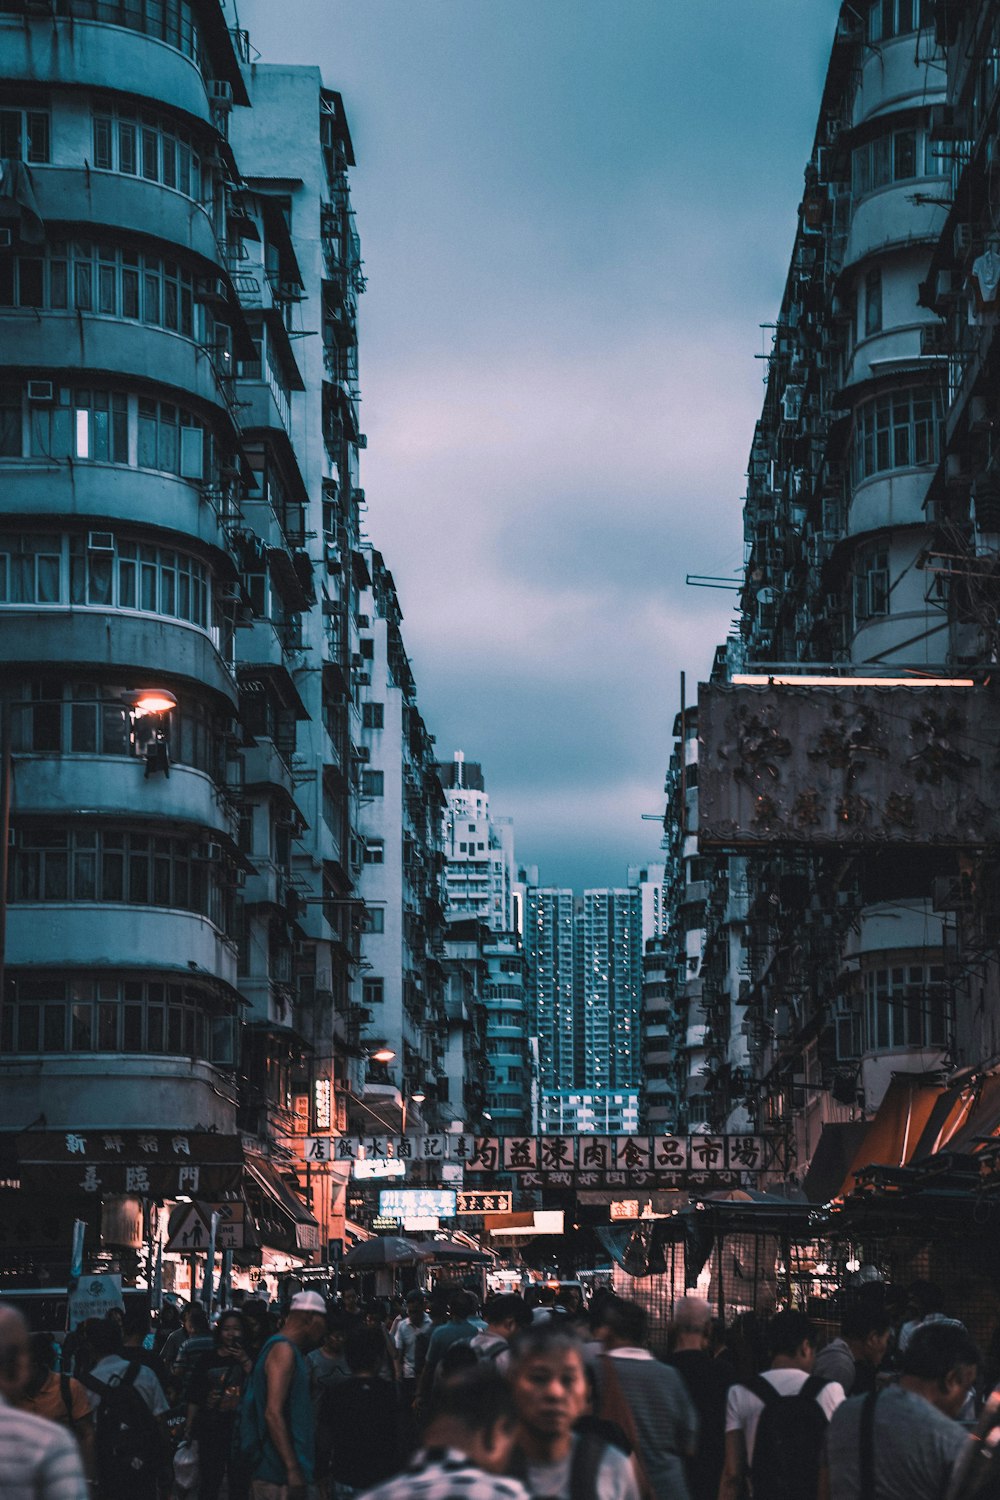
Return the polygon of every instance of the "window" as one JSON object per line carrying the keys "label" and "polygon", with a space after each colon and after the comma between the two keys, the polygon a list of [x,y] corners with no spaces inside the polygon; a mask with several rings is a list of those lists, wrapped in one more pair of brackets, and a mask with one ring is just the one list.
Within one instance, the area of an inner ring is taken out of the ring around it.
{"label": "window", "polygon": [[194,296],[194,273],[178,263],[124,247],[98,244],[87,240],[52,240],[43,254],[0,258],[0,306],[84,311],[140,321],[194,338],[202,336],[202,316],[197,312]]}
{"label": "window", "polygon": [[855,557],[854,568],[854,607],[855,625],[860,624],[871,618],[884,616],[889,613],[889,595],[890,591],[888,559],[888,551],[883,547],[861,549]]}
{"label": "window", "polygon": [[869,271],[865,278],[865,313],[864,326],[865,336],[869,337],[880,332],[882,328],[882,277],[881,270],[876,268]]}
{"label": "window", "polygon": [[88,534],[69,536],[50,533],[0,536],[0,605],[66,605],[132,609],[181,619],[207,630],[211,622],[211,579],[206,565],[186,554],[111,535],[109,548],[90,548]]}
{"label": "window", "polygon": [[367,702],[363,706],[363,727],[367,729],[384,729],[384,703]]}
{"label": "window", "polygon": [[372,933],[384,933],[385,927],[385,912],[383,907],[368,907],[365,912],[364,931]]}
{"label": "window", "polygon": [[852,154],[852,188],[854,197],[859,198],[888,185],[922,176],[940,175],[948,170],[948,160],[934,144],[925,131],[911,127],[878,136],[856,147]]}
{"label": "window", "polygon": [[235,1056],[235,1016],[220,1011],[218,998],[209,991],[188,985],[114,975],[66,979],[63,975],[39,976],[35,971],[30,978],[8,975],[8,996],[5,1008],[2,1044],[6,1052],[67,1051],[153,1053],[177,1051],[221,1064],[231,1064]]}
{"label": "window", "polygon": [[[14,683],[10,695],[13,750],[26,754],[88,754],[143,757],[151,728],[149,719],[138,718],[133,724],[122,700],[122,686],[41,678]],[[221,781],[223,772],[224,736],[223,723],[187,694],[169,716],[170,750],[172,762],[195,766]]]}
{"label": "window", "polygon": [[44,164],[50,161],[50,118],[48,112],[17,108],[5,107],[0,109],[0,158],[24,161],[30,164]]}
{"label": "window", "polygon": [[913,1046],[944,1046],[948,1040],[950,1006],[943,968],[933,965],[909,964],[869,970],[864,976],[865,1016],[865,1045],[868,1050],[877,1051]]}
{"label": "window", "polygon": [[858,484],[877,473],[894,469],[930,465],[937,462],[941,419],[941,396],[938,390],[912,389],[878,396],[860,405],[856,411],[852,453],[854,483]]}
{"label": "window", "polygon": [[42,824],[19,829],[18,845],[12,852],[11,899],[16,902],[110,902],[171,907],[200,913],[224,931],[229,929],[231,914],[231,887],[223,884],[221,866],[189,838],[83,825],[53,826]]}
{"label": "window", "polygon": [[0,384],[0,457],[22,457],[26,429],[28,454],[39,459],[67,459],[129,465],[134,451],[142,467],[157,468],[186,479],[199,480],[214,470],[214,449],[212,437],[189,412],[170,403],[131,397],[123,392],[89,388],[54,387],[53,400],[25,401],[21,387]]}
{"label": "window", "polygon": [[107,110],[93,115],[93,161],[96,168],[155,181],[198,201],[207,185],[203,177],[200,153],[194,137],[165,117],[145,112],[138,116]]}
{"label": "window", "polygon": [[380,865],[384,863],[384,841],[380,839],[367,839],[364,845],[364,864]]}
{"label": "window", "polygon": [[384,982],[382,978],[373,977],[363,980],[363,1006],[368,1007],[381,1004],[384,1000]]}
{"label": "window", "polygon": [[888,41],[895,37],[912,33],[931,21],[930,0],[875,0],[868,9],[866,32],[867,41],[872,44]]}
{"label": "window", "polygon": [[384,772],[380,770],[363,770],[361,779],[362,783],[361,787],[362,795],[369,797],[382,797],[384,793]]}

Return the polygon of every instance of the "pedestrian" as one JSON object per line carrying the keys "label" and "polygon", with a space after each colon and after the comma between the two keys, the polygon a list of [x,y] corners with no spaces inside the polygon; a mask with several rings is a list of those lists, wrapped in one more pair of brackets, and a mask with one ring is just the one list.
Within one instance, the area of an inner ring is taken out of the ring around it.
{"label": "pedestrian", "polygon": [[239,1443],[251,1475],[253,1500],[305,1500],[315,1472],[315,1434],[308,1367],[304,1356],[321,1344],[326,1332],[326,1308],[322,1297],[312,1290],[294,1295],[281,1331],[266,1341],[254,1365],[240,1409]]}
{"label": "pedestrian", "polygon": [[122,1351],[124,1356],[150,1368],[165,1389],[167,1372],[159,1355],[152,1349],[146,1347],[146,1341],[151,1331],[151,1317],[148,1307],[142,1299],[131,1300],[126,1310],[122,1328]]}
{"label": "pedestrian", "polygon": [[88,1346],[95,1361],[87,1374],[81,1376],[81,1384],[91,1393],[95,1406],[95,1464],[100,1500],[153,1500],[168,1459],[168,1445],[164,1420],[169,1409],[166,1396],[153,1370],[123,1355],[120,1323],[109,1318],[90,1322],[87,1333]]}
{"label": "pedestrian", "polygon": [[648,1348],[648,1317],[642,1306],[628,1299],[616,1297],[605,1299],[596,1333],[604,1350],[595,1367],[599,1396],[598,1414],[603,1420],[616,1422],[625,1433],[631,1447],[642,1493],[657,1499],[688,1500],[685,1461],[693,1456],[698,1432],[698,1417],[685,1385],[677,1371],[657,1360]]}
{"label": "pedestrian", "polygon": [[741,1500],[748,1476],[756,1500],[816,1500],[820,1460],[827,1424],[845,1395],[837,1382],[822,1383],[811,1379],[816,1344],[815,1327],[804,1313],[784,1310],[774,1316],[767,1331],[772,1364],[767,1372],[732,1386],[727,1400],[725,1461],[718,1500]]}
{"label": "pedestrian", "polygon": [[413,1456],[404,1472],[368,1493],[364,1500],[528,1500],[528,1492],[515,1478],[503,1477],[510,1460],[514,1440],[516,1408],[510,1386],[496,1369],[479,1364],[451,1380],[440,1380],[435,1387],[420,1450]]}
{"label": "pedestrian", "polygon": [[327,1388],[319,1412],[318,1429],[322,1445],[322,1460],[331,1476],[333,1500],[344,1500],[385,1480],[397,1472],[404,1461],[406,1449],[395,1390],[379,1376],[384,1350],[382,1327],[363,1324],[350,1330],[345,1341],[345,1353],[352,1373],[349,1380]]}
{"label": "pedestrian", "polygon": [[556,1500],[639,1500],[639,1492],[630,1458],[598,1432],[576,1434],[573,1429],[588,1407],[588,1387],[580,1346],[573,1336],[551,1320],[524,1330],[512,1343],[509,1374],[517,1413],[516,1443],[507,1472],[523,1482],[531,1495]]}
{"label": "pedestrian", "polygon": [[861,1395],[875,1389],[877,1371],[885,1358],[891,1335],[891,1320],[880,1296],[877,1300],[861,1299],[853,1301],[846,1307],[841,1320],[841,1333],[817,1353],[813,1371],[815,1377],[839,1383],[846,1395]]}
{"label": "pedestrian", "polygon": [[198,1500],[216,1500],[224,1477],[228,1476],[229,1497],[239,1485],[238,1452],[233,1441],[244,1389],[253,1367],[247,1348],[243,1317],[233,1309],[221,1313],[216,1325],[214,1347],[199,1356],[192,1370],[188,1386],[184,1435],[186,1440],[198,1444]]}
{"label": "pedestrian", "polygon": [[89,1492],[78,1444],[63,1425],[18,1408],[15,1404],[28,1382],[30,1372],[27,1324],[17,1309],[0,1303],[0,1492],[5,1500],[88,1500]]}
{"label": "pedestrian", "polygon": [[94,1425],[90,1399],[82,1384],[70,1374],[55,1372],[55,1346],[51,1336],[45,1333],[32,1333],[28,1341],[29,1372],[26,1386],[14,1403],[20,1409],[63,1425],[73,1434],[79,1446],[86,1474],[94,1478]]}
{"label": "pedestrian", "polygon": [[366,1305],[363,1319],[366,1326],[379,1329],[382,1335],[382,1356],[377,1372],[379,1378],[391,1383],[396,1381],[396,1350],[395,1345],[389,1334],[389,1325],[392,1321],[393,1317],[389,1300],[382,1298],[375,1298]]}
{"label": "pedestrian", "polygon": [[694,1296],[685,1296],[675,1304],[673,1326],[673,1352],[667,1362],[677,1371],[684,1383],[696,1412],[698,1421],[698,1438],[694,1454],[687,1459],[686,1471],[691,1500],[716,1500],[724,1463],[727,1398],[735,1376],[730,1364],[713,1356],[711,1349],[713,1321],[708,1301]]}
{"label": "pedestrian", "polygon": [[426,1310],[426,1301],[421,1291],[413,1290],[406,1296],[406,1315],[397,1326],[394,1339],[401,1409],[412,1410],[417,1388],[416,1362],[417,1343],[422,1334],[430,1333],[433,1327],[431,1320]]}
{"label": "pedestrian", "polygon": [[179,1310],[175,1309],[173,1318],[169,1317],[167,1306],[161,1312],[161,1322],[166,1316],[167,1322],[172,1325],[157,1351],[168,1377],[173,1366],[185,1341],[191,1336],[187,1322],[189,1306]]}
{"label": "pedestrian", "polygon": [[203,1354],[212,1352],[216,1345],[205,1310],[199,1304],[192,1304],[185,1312],[184,1325],[188,1336],[181,1345],[169,1373],[169,1379],[176,1401],[186,1405],[190,1379],[196,1364]]}
{"label": "pedestrian", "polygon": [[821,1496],[830,1500],[944,1500],[952,1481],[953,1472],[969,1441],[965,1428],[955,1420],[975,1379],[980,1353],[963,1328],[947,1322],[933,1322],[914,1331],[903,1354],[899,1383],[846,1401],[833,1416],[826,1438]]}
{"label": "pedestrian", "polygon": [[433,1330],[428,1345],[425,1365],[421,1376],[420,1399],[425,1401],[433,1380],[437,1364],[449,1345],[459,1342],[470,1342],[480,1330],[477,1322],[473,1320],[479,1304],[475,1294],[459,1286],[451,1291],[448,1298],[448,1321]]}
{"label": "pedestrian", "polygon": [[330,1308],[326,1315],[326,1334],[322,1345],[308,1354],[306,1360],[309,1371],[314,1407],[318,1405],[319,1397],[327,1385],[348,1379],[351,1373],[344,1350],[344,1343],[350,1324],[346,1315],[339,1308]]}
{"label": "pedestrian", "polygon": [[498,1370],[503,1373],[508,1369],[510,1342],[517,1332],[529,1324],[530,1317],[521,1297],[513,1292],[497,1295],[487,1300],[484,1309],[486,1329],[471,1338],[470,1347],[480,1361],[495,1362]]}

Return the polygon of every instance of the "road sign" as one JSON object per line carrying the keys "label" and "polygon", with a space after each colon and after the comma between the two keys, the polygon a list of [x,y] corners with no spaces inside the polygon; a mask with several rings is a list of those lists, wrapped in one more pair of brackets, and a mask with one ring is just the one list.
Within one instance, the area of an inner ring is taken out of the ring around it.
{"label": "road sign", "polygon": [[458,1192],[457,1197],[456,1210],[457,1214],[480,1215],[491,1213],[510,1213],[512,1209],[512,1193],[508,1191],[484,1192]]}
{"label": "road sign", "polygon": [[176,1211],[172,1218],[171,1232],[165,1246],[165,1250],[176,1253],[190,1253],[198,1251],[207,1251],[210,1240],[210,1219],[211,1209],[204,1210],[192,1202],[184,1206],[183,1211]]}
{"label": "road sign", "polygon": [[219,1217],[217,1226],[216,1247],[220,1250],[232,1250],[245,1248],[245,1207],[244,1203],[222,1202],[202,1204],[203,1212],[210,1217],[211,1213],[217,1213]]}

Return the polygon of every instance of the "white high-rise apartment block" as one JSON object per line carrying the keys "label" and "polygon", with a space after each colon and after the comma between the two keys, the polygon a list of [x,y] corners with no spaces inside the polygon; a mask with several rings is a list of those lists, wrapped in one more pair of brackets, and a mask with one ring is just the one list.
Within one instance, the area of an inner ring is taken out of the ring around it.
{"label": "white high-rise apartment block", "polygon": [[454,921],[473,916],[495,932],[515,931],[514,896],[515,874],[513,820],[492,817],[481,764],[466,761],[463,751],[456,751],[452,761],[438,764],[447,804],[443,817],[443,828],[449,920]]}

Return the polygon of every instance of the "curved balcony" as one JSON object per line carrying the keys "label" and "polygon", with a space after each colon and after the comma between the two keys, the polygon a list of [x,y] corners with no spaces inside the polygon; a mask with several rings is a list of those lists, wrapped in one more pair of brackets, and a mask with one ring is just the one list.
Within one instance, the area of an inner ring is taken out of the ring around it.
{"label": "curved balcony", "polygon": [[125,232],[138,233],[186,249],[222,268],[212,222],[204,208],[179,192],[147,179],[92,169],[38,165],[30,168],[40,214],[47,225],[60,222],[108,228],[112,237]]}
{"label": "curved balcony", "polygon": [[[860,84],[854,95],[851,123],[856,126],[872,118],[908,107],[933,104],[944,101],[943,74],[928,74],[927,67],[914,67],[916,35],[911,32],[878,44],[877,48],[864,47]],[[943,86],[936,89],[932,86],[939,76]]]}
{"label": "curved balcony", "polygon": [[28,516],[86,517],[89,521],[122,522],[164,530],[198,540],[211,548],[227,547],[214,507],[206,504],[196,483],[171,474],[89,461],[70,462],[45,459],[0,460],[0,484],[16,483],[16,513]]}
{"label": "curved balcony", "polygon": [[106,373],[121,380],[171,387],[179,393],[218,407],[225,407],[207,350],[191,339],[163,329],[88,313],[46,311],[41,319],[29,310],[5,310],[3,350],[4,366],[43,371],[46,376],[64,374],[76,385],[92,374]]}
{"label": "curved balcony", "polygon": [[845,944],[845,957],[856,957],[864,954],[925,949],[940,950],[944,937],[944,918],[933,910],[929,896],[923,899],[906,897],[905,901],[876,903],[862,908],[858,929],[852,929]]}
{"label": "curved balcony", "polygon": [[79,1054],[0,1057],[0,1128],[22,1127],[38,1108],[40,1086],[44,1085],[46,1118],[52,1130],[162,1128],[165,1121],[179,1129],[199,1127],[231,1134],[235,1127],[235,1098],[230,1097],[227,1078],[210,1064],[183,1055]]}
{"label": "curved balcony", "polygon": [[50,14],[36,19],[0,16],[0,52],[4,56],[4,77],[14,83],[108,90],[131,95],[140,92],[145,100],[159,102],[210,124],[210,114],[204,81],[196,63],[174,47],[151,36],[124,27],[81,19],[54,17]]}
{"label": "curved balcony", "polygon": [[[922,637],[927,628],[927,612],[925,607],[918,610],[895,612],[890,616],[870,620],[859,626],[851,639],[850,660],[857,665],[884,658],[883,665],[898,663],[913,664],[921,660],[920,653],[927,649],[931,651],[929,665],[935,665],[934,647],[936,638],[932,637],[925,648],[922,638],[919,643],[903,650],[898,649],[903,642],[918,636]],[[945,641],[946,635],[942,632],[940,639]]]}
{"label": "curved balcony", "polygon": [[851,386],[890,374],[919,372],[922,376],[937,368],[936,362],[921,355],[921,329],[935,324],[939,321],[929,316],[885,329],[860,341],[854,348],[841,390],[846,390]]}
{"label": "curved balcony", "polygon": [[8,672],[21,665],[51,665],[135,671],[137,677],[168,673],[172,677],[185,677],[223,695],[231,704],[236,702],[236,685],[209,636],[195,627],[157,617],[81,609],[19,607],[15,610],[0,608],[0,634],[4,669]]}
{"label": "curved balcony", "polygon": [[941,203],[914,203],[911,198],[918,193],[940,198],[946,189],[946,180],[939,176],[908,179],[874,191],[858,201],[854,209],[842,264],[844,271],[865,257],[899,248],[926,244],[929,255],[943,228],[949,210]]}
{"label": "curved balcony", "polygon": [[864,482],[853,491],[848,512],[847,534],[852,537],[875,531],[926,524],[927,520],[924,503],[933,472],[929,467],[887,471]]}
{"label": "curved balcony", "polygon": [[172,964],[189,970],[192,978],[209,974],[236,988],[236,953],[207,917],[185,910],[95,902],[47,902],[43,903],[11,903],[8,909],[7,944],[8,966],[51,966],[56,954],[61,967],[114,968],[134,967],[138,958],[169,954]]}
{"label": "curved balcony", "polygon": [[169,776],[145,777],[145,762],[139,758],[78,754],[49,756],[17,753],[13,811],[22,816],[38,812],[48,816],[78,813],[82,807],[94,815],[148,817],[187,822],[233,837],[233,819],[214,782],[203,770],[172,763]]}

